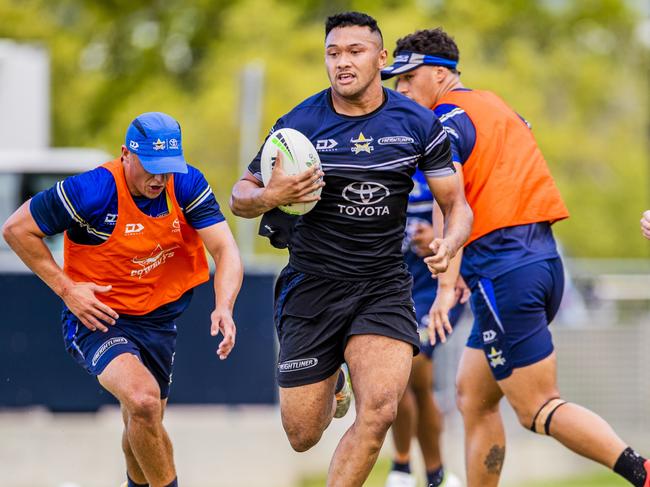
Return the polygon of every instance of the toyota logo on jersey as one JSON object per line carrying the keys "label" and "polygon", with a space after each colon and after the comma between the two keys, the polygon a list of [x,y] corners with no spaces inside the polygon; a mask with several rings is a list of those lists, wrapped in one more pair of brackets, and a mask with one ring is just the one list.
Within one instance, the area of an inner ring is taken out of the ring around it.
{"label": "toyota logo on jersey", "polygon": [[342,197],[347,201],[354,205],[348,205],[338,204],[340,214],[345,214],[349,216],[369,217],[389,215],[390,211],[388,205],[377,205],[383,200],[390,195],[389,189],[381,183],[365,181],[367,182],[354,182],[347,185],[342,192]]}
{"label": "toyota logo on jersey", "polygon": [[353,182],[345,187],[342,192],[343,198],[352,203],[364,205],[372,205],[380,202],[390,194],[390,192],[388,188],[382,184],[375,182]]}

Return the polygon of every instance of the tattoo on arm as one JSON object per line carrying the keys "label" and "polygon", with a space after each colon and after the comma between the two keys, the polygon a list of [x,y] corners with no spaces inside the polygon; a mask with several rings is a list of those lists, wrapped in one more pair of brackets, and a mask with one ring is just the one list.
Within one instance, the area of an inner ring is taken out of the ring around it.
{"label": "tattoo on arm", "polygon": [[505,457],[505,446],[501,447],[498,445],[493,445],[485,459],[484,464],[489,474],[499,475],[502,469]]}

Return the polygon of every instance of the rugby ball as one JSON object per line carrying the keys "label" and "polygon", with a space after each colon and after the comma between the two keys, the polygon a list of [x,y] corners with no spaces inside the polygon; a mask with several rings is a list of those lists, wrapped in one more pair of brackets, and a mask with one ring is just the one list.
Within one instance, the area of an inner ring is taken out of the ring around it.
{"label": "rugby ball", "polygon": [[[298,174],[316,165],[320,166],[320,159],[315,148],[308,138],[300,132],[291,128],[283,128],[272,133],[267,139],[263,147],[260,161],[263,184],[268,186],[278,151],[282,152],[283,169],[289,175]],[[306,203],[296,203],[279,206],[282,211],[294,215],[302,215],[313,209],[317,201]],[[320,195],[322,188],[319,187],[313,194]]]}

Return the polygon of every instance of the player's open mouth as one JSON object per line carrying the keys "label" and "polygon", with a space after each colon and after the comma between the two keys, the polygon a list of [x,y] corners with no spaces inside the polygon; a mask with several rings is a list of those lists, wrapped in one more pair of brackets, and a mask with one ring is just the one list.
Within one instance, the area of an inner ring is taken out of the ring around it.
{"label": "player's open mouth", "polygon": [[354,74],[350,73],[341,73],[337,75],[337,80],[342,83],[344,84],[352,82],[356,77]]}

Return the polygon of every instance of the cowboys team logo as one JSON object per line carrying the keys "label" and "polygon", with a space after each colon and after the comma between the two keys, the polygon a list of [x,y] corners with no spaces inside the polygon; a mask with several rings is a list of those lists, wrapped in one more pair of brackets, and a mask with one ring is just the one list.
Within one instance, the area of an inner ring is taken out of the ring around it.
{"label": "cowboys team logo", "polygon": [[506,360],[503,356],[502,350],[497,351],[495,347],[491,347],[490,354],[487,355],[490,360],[490,364],[492,368],[496,368],[498,366],[502,366],[506,364]]}
{"label": "cowboys team logo", "polygon": [[358,154],[361,152],[366,152],[370,154],[374,149],[374,146],[371,145],[374,139],[372,137],[366,138],[361,131],[357,139],[351,139],[351,143],[356,144],[350,149],[354,154]]}
{"label": "cowboys team logo", "polygon": [[166,141],[162,141],[159,137],[154,143],[153,141],[153,148],[155,151],[164,150],[166,147]]}
{"label": "cowboys team logo", "polygon": [[136,257],[132,258],[132,262],[141,266],[141,268],[132,270],[130,274],[133,277],[141,278],[159,266],[165,263],[167,259],[174,257],[174,250],[180,246],[176,245],[167,249],[163,249],[159,243],[148,257],[140,258]]}

